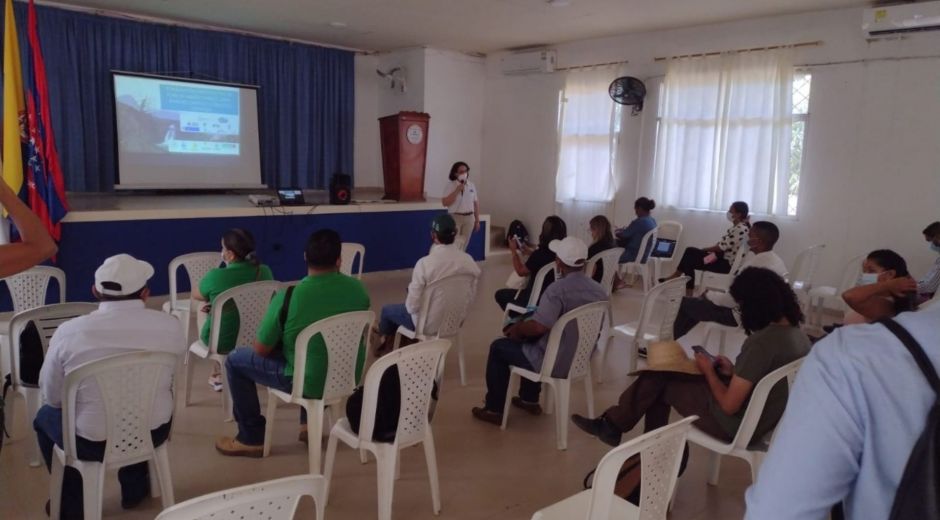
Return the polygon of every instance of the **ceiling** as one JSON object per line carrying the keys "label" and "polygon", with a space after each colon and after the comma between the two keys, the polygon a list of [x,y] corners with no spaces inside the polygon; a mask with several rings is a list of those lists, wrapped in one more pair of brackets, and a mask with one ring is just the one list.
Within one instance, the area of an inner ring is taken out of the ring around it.
{"label": "ceiling", "polygon": [[843,7],[871,5],[869,0],[553,0],[557,7],[546,0],[75,0],[54,0],[59,3],[156,17],[254,32],[364,50],[382,51],[415,46],[425,46],[469,52],[490,52],[514,47],[548,44],[626,33],[688,26],[764,16]]}

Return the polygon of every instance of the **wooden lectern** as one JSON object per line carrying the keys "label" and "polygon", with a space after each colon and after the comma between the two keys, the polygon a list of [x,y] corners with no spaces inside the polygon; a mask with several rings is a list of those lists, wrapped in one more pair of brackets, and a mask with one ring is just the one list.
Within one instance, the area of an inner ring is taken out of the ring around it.
{"label": "wooden lectern", "polygon": [[425,201],[423,194],[429,121],[430,117],[427,113],[413,112],[400,112],[400,113],[379,118],[385,193],[384,199],[403,201]]}

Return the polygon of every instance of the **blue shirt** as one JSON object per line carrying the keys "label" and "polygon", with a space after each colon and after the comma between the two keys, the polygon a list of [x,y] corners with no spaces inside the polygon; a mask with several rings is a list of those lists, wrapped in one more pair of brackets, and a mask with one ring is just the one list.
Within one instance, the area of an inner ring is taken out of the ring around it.
{"label": "blue shirt", "polygon": [[[789,520],[826,519],[833,504],[844,501],[846,517],[850,519],[883,519],[889,516],[897,488],[914,444],[925,428],[927,414],[937,398],[910,354],[895,336],[880,324],[844,326],[817,343],[799,371],[782,420],[756,482],[746,493],[747,520]],[[895,319],[920,343],[936,368],[940,366],[940,304],[920,311],[903,313]]]}
{"label": "blue shirt", "polygon": [[[643,238],[648,232],[656,228],[657,224],[654,218],[650,216],[636,218],[625,228],[616,234],[617,242],[620,247],[624,247],[625,251],[621,256],[620,261],[622,263],[635,261],[639,253],[640,245]],[[654,244],[649,243],[644,254],[644,259],[648,256]]]}

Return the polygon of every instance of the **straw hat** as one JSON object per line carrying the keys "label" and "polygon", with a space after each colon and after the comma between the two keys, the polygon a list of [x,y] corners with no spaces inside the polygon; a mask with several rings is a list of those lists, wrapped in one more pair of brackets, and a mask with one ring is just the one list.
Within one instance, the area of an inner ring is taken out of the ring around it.
{"label": "straw hat", "polygon": [[627,374],[633,376],[645,371],[677,372],[697,375],[701,374],[694,360],[690,359],[683,348],[678,342],[672,341],[650,343],[647,348],[647,366],[643,368]]}

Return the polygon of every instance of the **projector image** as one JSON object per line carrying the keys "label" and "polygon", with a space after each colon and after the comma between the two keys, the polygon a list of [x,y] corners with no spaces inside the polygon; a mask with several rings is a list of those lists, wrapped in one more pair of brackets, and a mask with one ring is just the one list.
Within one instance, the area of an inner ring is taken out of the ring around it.
{"label": "projector image", "polygon": [[279,202],[277,197],[271,195],[259,194],[252,194],[248,196],[250,203],[257,207],[265,207],[278,206]]}

